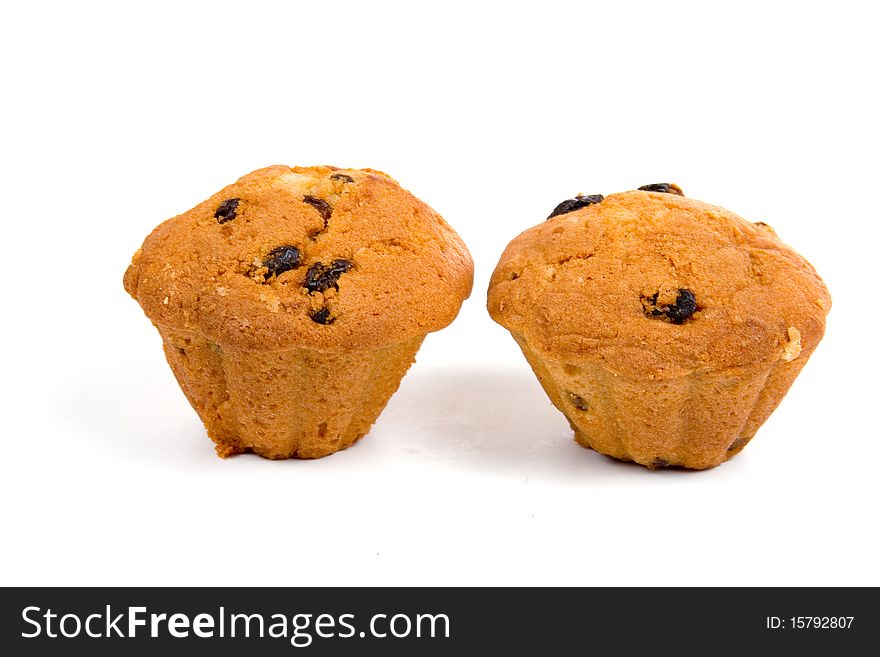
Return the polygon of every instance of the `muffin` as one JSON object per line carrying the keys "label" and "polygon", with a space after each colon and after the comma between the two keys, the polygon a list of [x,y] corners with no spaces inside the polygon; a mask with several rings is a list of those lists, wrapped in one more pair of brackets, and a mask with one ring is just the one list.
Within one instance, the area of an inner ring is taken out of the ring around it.
{"label": "muffin", "polygon": [[124,289],[137,300],[162,337],[165,356],[187,398],[201,418],[221,457],[247,451],[272,459],[321,457],[345,448],[367,433],[406,373],[426,335],[451,324],[471,290],[474,266],[464,243],[439,215],[381,171],[313,167],[272,166],[250,173],[187,212],[161,223],[145,240],[124,276]]}
{"label": "muffin", "polygon": [[510,331],[554,405],[568,418],[578,443],[619,460],[633,461],[653,469],[672,465],[696,470],[714,467],[741,451],[780,402],[822,338],[831,301],[827,289],[811,265],[778,238],[773,229],[763,222],[751,223],[722,208],[685,198],[677,185],[663,183],[609,196],[577,196],[558,205],[547,220],[516,237],[506,248],[491,278],[487,305],[492,318]]}

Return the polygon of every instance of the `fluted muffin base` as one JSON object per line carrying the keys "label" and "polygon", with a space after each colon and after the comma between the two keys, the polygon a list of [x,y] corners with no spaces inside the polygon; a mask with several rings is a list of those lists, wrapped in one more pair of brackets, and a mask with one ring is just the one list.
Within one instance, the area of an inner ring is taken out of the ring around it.
{"label": "fluted muffin base", "polygon": [[202,420],[221,457],[249,451],[270,459],[322,457],[350,446],[369,431],[413,362],[425,335],[378,349],[351,353],[328,353],[304,348],[259,352],[223,348],[198,334],[157,326],[163,339],[166,358],[187,398]]}
{"label": "fluted muffin base", "polygon": [[695,372],[687,376],[663,379],[636,378],[614,373],[600,363],[574,365],[550,361],[531,349],[523,336],[513,334],[550,400],[568,419],[578,443],[613,458],[636,462],[650,468],[677,466],[692,469],[706,469],[718,465],[741,451],[780,402],[806,362],[811,352],[806,349],[790,363],[780,359],[770,366],[765,363],[717,372]]}

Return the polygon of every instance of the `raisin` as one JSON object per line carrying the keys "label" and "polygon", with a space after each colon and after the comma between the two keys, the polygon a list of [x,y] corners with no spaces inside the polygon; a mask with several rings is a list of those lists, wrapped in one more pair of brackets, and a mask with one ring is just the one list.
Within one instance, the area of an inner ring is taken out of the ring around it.
{"label": "raisin", "polygon": [[231,198],[223,201],[214,213],[215,218],[220,225],[236,218],[237,214],[237,210],[240,202],[240,198]]}
{"label": "raisin", "polygon": [[332,207],[324,200],[310,195],[306,195],[302,198],[304,202],[309,204],[317,210],[325,222],[326,223],[330,219],[332,212]]}
{"label": "raisin", "polygon": [[269,252],[262,264],[268,269],[267,277],[275,275],[276,276],[298,267],[300,263],[301,255],[300,251],[297,247],[289,245],[285,245],[276,248]]}
{"label": "raisin", "polygon": [[663,459],[659,458],[655,458],[650,465],[650,469],[665,468],[670,466],[669,462]]}
{"label": "raisin", "polygon": [[682,288],[679,289],[675,303],[670,305],[657,305],[659,293],[655,293],[651,298],[643,298],[643,304],[646,314],[650,317],[664,317],[674,324],[680,324],[692,316],[697,309],[697,305],[695,296],[692,291]]}
{"label": "raisin", "polygon": [[695,296],[689,289],[679,289],[677,298],[675,303],[667,308],[666,314],[672,323],[679,324],[693,315],[697,307]]}
{"label": "raisin", "polygon": [[355,180],[350,176],[346,174],[340,173],[335,173],[330,176],[330,179],[342,181],[346,183],[351,183]]}
{"label": "raisin", "polygon": [[577,409],[583,411],[589,411],[589,405],[587,401],[580,396],[571,392],[567,393],[570,403]]}
{"label": "raisin", "polygon": [[323,307],[316,311],[315,311],[310,314],[311,319],[315,322],[322,325],[327,325],[331,324],[335,320],[330,316],[330,312],[327,307]]}
{"label": "raisin", "polygon": [[604,196],[600,194],[586,196],[579,195],[572,199],[565,200],[555,207],[553,211],[547,218],[548,219],[559,215],[566,214],[590,205],[600,203],[604,200]]}
{"label": "raisin", "polygon": [[677,185],[673,183],[656,183],[642,186],[638,188],[639,191],[643,191],[665,193],[675,194],[680,196],[684,196],[682,189]]}
{"label": "raisin", "polygon": [[312,265],[307,272],[303,286],[310,292],[323,292],[332,286],[338,290],[338,280],[342,274],[351,270],[354,266],[352,262],[342,259],[336,259],[329,266],[319,262]]}

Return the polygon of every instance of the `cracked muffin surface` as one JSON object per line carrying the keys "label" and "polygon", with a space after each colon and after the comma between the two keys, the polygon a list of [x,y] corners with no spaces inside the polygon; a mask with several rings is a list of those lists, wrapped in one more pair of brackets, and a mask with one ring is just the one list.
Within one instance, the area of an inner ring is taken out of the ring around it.
{"label": "cracked muffin surface", "polygon": [[347,448],[368,432],[412,363],[426,334],[449,325],[472,288],[473,263],[461,239],[437,213],[380,171],[335,168],[274,166],[252,172],[189,211],[164,222],[148,236],[123,277],[125,289],[136,299],[161,335],[166,358],[186,396],[203,421],[220,457],[250,451],[270,459],[315,458]]}
{"label": "cracked muffin surface", "polygon": [[136,298],[154,323],[176,329],[196,330],[218,344],[248,349],[278,349],[300,346],[337,351],[368,349],[440,329],[451,322],[472,286],[473,264],[461,239],[438,214],[380,171],[312,167],[273,166],[252,172],[187,212],[163,223],[149,235],[123,278],[126,290]]}
{"label": "cracked muffin surface", "polygon": [[725,209],[686,198],[675,183],[657,183],[619,194],[579,196],[556,205],[547,220],[516,237],[504,251],[490,281],[487,307],[493,319],[511,332],[554,405],[566,415],[579,443],[616,458],[635,461],[651,468],[674,466],[698,469],[715,466],[741,450],[781,400],[822,337],[832,299],[813,267],[786,244],[763,222],[752,223]]}

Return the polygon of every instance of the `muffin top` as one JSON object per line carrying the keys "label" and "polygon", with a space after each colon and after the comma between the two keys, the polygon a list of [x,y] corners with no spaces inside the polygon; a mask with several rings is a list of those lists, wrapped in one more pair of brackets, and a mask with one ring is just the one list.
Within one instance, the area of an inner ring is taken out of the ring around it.
{"label": "muffin top", "polygon": [[576,364],[599,363],[623,375],[666,378],[784,360],[790,361],[812,350],[824,334],[825,317],[832,304],[827,289],[811,265],[778,238],[771,227],[761,222],[753,224],[722,208],[685,198],[674,184],[660,184],[609,196],[580,196],[561,203],[546,221],[520,234],[506,248],[491,279],[487,306],[492,317],[544,357],[557,362]]}
{"label": "muffin top", "polygon": [[305,347],[323,351],[355,351],[375,348],[443,328],[453,320],[472,287],[473,262],[462,240],[438,214],[380,171],[313,167],[271,166],[248,174],[189,211],[163,222],[147,237],[125,274],[124,286],[157,326],[198,332],[222,346],[258,351]]}

